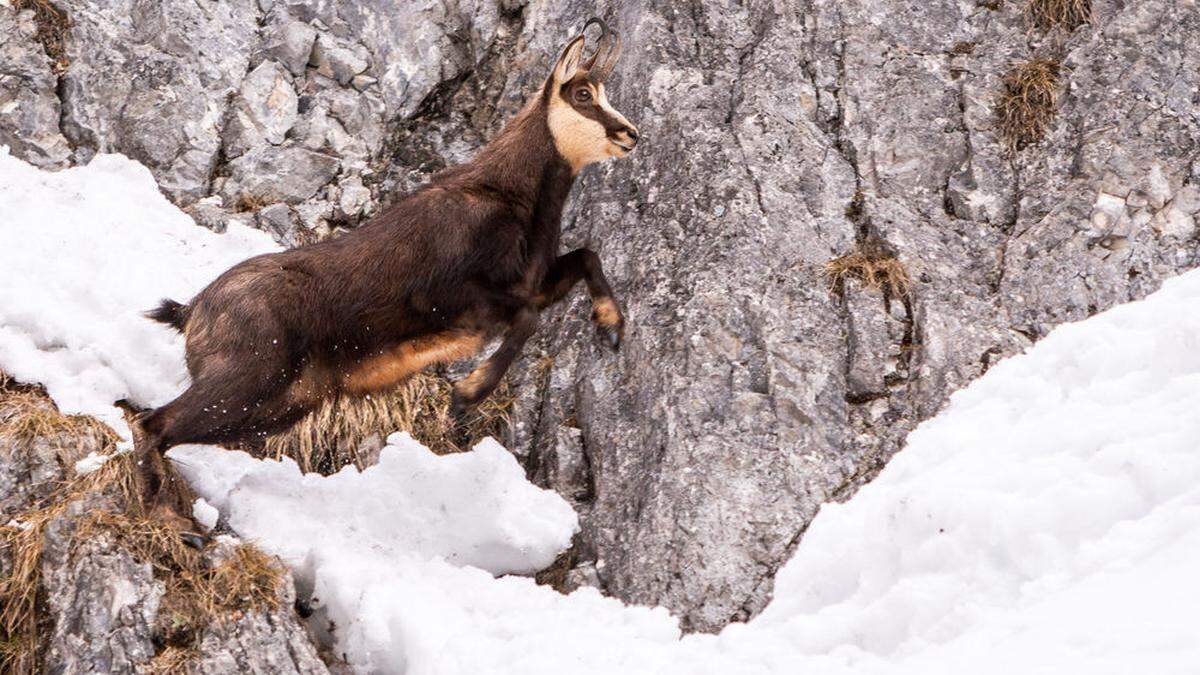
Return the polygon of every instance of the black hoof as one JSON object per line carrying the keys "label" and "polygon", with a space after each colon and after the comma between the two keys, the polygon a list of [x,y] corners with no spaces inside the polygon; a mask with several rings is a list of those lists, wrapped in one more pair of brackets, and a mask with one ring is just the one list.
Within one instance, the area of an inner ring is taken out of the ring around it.
{"label": "black hoof", "polygon": [[208,542],[208,537],[194,532],[188,532],[180,532],[179,535],[183,543],[189,547],[199,551],[203,549]]}
{"label": "black hoof", "polygon": [[470,420],[471,406],[462,401],[452,400],[449,412],[451,425],[450,424],[449,439],[454,445],[460,448],[465,448],[470,440]]}
{"label": "black hoof", "polygon": [[311,604],[308,600],[297,598],[294,604],[294,608],[301,618],[307,619],[313,615],[314,611]]}
{"label": "black hoof", "polygon": [[456,428],[461,428],[466,427],[469,415],[470,407],[466,402],[457,400],[452,400],[449,410],[449,414],[452,425]]}
{"label": "black hoof", "polygon": [[619,351],[622,339],[623,329],[619,326],[604,326],[596,325],[597,335],[602,342],[615,352]]}

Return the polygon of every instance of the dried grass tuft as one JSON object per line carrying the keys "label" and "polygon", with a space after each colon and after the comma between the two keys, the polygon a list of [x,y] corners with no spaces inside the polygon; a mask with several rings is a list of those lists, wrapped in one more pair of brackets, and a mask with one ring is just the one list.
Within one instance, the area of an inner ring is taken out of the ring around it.
{"label": "dried grass tuft", "polygon": [[491,396],[477,407],[468,426],[466,447],[460,446],[449,413],[451,382],[434,374],[420,373],[395,390],[358,399],[344,398],[325,403],[286,432],[269,438],[263,451],[265,456],[276,458],[287,456],[295,460],[303,471],[329,474],[352,462],[361,469],[373,463],[363,445],[372,438],[381,440],[394,431],[405,431],[440,455],[467,450],[470,444],[485,436],[501,436],[507,428],[514,397],[507,383],[503,382]]}
{"label": "dried grass tuft", "polygon": [[1092,9],[1091,0],[1028,0],[1025,7],[1026,15],[1031,23],[1042,31],[1049,31],[1060,28],[1068,32],[1072,31],[1079,26],[1092,21]]}
{"label": "dried grass tuft", "polygon": [[[15,517],[13,525],[0,526],[0,545],[8,566],[0,582],[0,673],[39,673],[41,634],[38,607],[43,536],[46,525],[90,492],[105,494],[116,510],[96,509],[79,520],[73,537],[76,547],[95,537],[112,537],[139,559],[149,563],[166,590],[158,611],[158,634],[167,648],[151,665],[152,672],[183,672],[196,640],[210,622],[237,612],[275,607],[284,570],[275,560],[246,543],[236,547],[226,559],[211,566],[201,553],[185,545],[176,529],[144,513],[139,495],[136,462],[132,453],[112,457],[92,473],[65,482],[41,502]],[[80,443],[98,433],[108,440],[116,436],[98,421],[77,416],[62,416],[37,388],[21,386],[0,376],[0,435],[8,435],[18,450],[43,434],[71,434]]]}
{"label": "dried grass tuft", "polygon": [[240,213],[254,213],[274,203],[260,195],[252,193],[242,193],[238,198],[235,204],[234,211]]}
{"label": "dried grass tuft", "polygon": [[0,544],[8,566],[4,577],[0,579],[0,672],[21,674],[38,672],[39,656],[39,628],[37,612],[37,603],[40,580],[39,569],[41,554],[42,528],[50,516],[38,513],[28,514],[19,527],[8,525],[0,527]]}
{"label": "dried grass tuft", "polygon": [[164,582],[166,591],[159,607],[157,633],[165,644],[182,648],[191,647],[207,625],[216,617],[244,611],[275,608],[278,601],[277,593],[284,571],[275,560],[248,544],[239,544],[229,557],[214,567],[208,564],[201,553],[184,544],[177,530],[157,520],[140,515],[99,510],[88,515],[77,530],[79,542],[104,534],[115,537],[139,559],[150,563],[156,578]]}
{"label": "dried grass tuft", "polygon": [[862,246],[857,250],[832,260],[825,265],[824,274],[832,291],[843,292],[846,279],[858,280],[871,290],[882,290],[886,293],[899,297],[907,295],[911,281],[905,266],[893,255],[881,247],[873,246]]}
{"label": "dried grass tuft", "polygon": [[11,436],[21,441],[27,442],[37,438],[55,438],[60,436],[85,437],[103,446],[114,444],[118,439],[116,434],[106,425],[92,417],[81,415],[63,415],[39,388],[0,381],[0,394],[4,398],[0,402],[0,435]]}
{"label": "dried grass tuft", "polygon": [[49,0],[14,0],[13,5],[16,10],[30,10],[34,12],[37,29],[37,39],[41,43],[46,54],[50,57],[55,74],[65,72],[71,63],[66,55],[66,37],[70,27],[70,22],[66,12],[60,9]]}
{"label": "dried grass tuft", "polygon": [[169,646],[156,655],[150,663],[146,671],[147,675],[177,675],[190,672],[192,663],[200,656],[195,649]]}
{"label": "dried grass tuft", "polygon": [[1054,116],[1059,87],[1060,63],[1053,59],[1038,59],[1014,65],[1003,78],[1003,90],[996,108],[998,134],[1011,154],[1042,140]]}

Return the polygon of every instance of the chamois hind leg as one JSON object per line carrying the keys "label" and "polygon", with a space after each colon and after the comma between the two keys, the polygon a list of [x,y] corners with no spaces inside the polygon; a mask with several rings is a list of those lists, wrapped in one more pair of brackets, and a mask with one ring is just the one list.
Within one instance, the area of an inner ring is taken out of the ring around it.
{"label": "chamois hind leg", "polygon": [[140,418],[134,425],[142,498],[146,509],[170,520],[169,510],[178,512],[186,507],[178,497],[183,487],[176,482],[162,455],[173,446],[190,443],[217,443],[247,440],[287,428],[315,406],[316,400],[296,394],[293,371],[284,368],[272,372],[246,365],[203,374],[178,398]]}
{"label": "chamois hind leg", "polygon": [[604,274],[599,256],[588,248],[580,248],[558,257],[548,270],[542,288],[534,301],[539,310],[559,301],[582,279],[586,282],[593,307],[592,320],[600,337],[615,350],[619,348],[624,333],[624,320],[611,288]]}
{"label": "chamois hind leg", "polygon": [[530,307],[522,307],[512,320],[501,344],[491,356],[477,367],[465,378],[455,383],[452,394],[450,411],[460,434],[465,430],[466,413],[492,393],[512,363],[519,355],[525,343],[536,330],[538,322],[538,313]]}

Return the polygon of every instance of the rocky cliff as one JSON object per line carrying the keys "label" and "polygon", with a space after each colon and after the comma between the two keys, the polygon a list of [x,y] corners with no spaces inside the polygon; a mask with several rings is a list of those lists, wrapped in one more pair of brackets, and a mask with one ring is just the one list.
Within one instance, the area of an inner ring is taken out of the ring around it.
{"label": "rocky cliff", "polygon": [[514,378],[518,394],[510,444],[535,478],[573,499],[585,522],[565,583],[594,585],[624,600],[668,606],[692,630],[712,630],[755,614],[768,602],[772,579],[822,502],[849,497],[953,391],[1057,325],[1143,295],[1197,261],[1196,217],[1200,212],[1200,93],[1200,7],[1189,0],[956,1],[626,2],[233,0],[0,0],[0,144],[48,169],[86,161],[97,152],[122,152],[150,166],[168,196],[214,230],[240,218],[295,244],[356,224],[396,193],[479,148],[539,83],[560,45],[593,14],[607,16],[626,38],[610,89],[614,105],[639,126],[644,140],[631,158],[586,171],[564,218],[566,243],[597,249],[625,307],[629,328],[619,355],[594,342],[582,293],[554,312]]}

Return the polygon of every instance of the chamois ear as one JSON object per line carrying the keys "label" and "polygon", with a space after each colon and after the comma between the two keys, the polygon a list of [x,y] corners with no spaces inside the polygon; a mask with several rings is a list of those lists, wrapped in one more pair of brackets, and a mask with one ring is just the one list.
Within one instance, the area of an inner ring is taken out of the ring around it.
{"label": "chamois ear", "polygon": [[572,40],[564,49],[555,66],[552,76],[555,81],[559,83],[568,81],[576,74],[582,59],[585,41],[584,35],[581,34]]}

